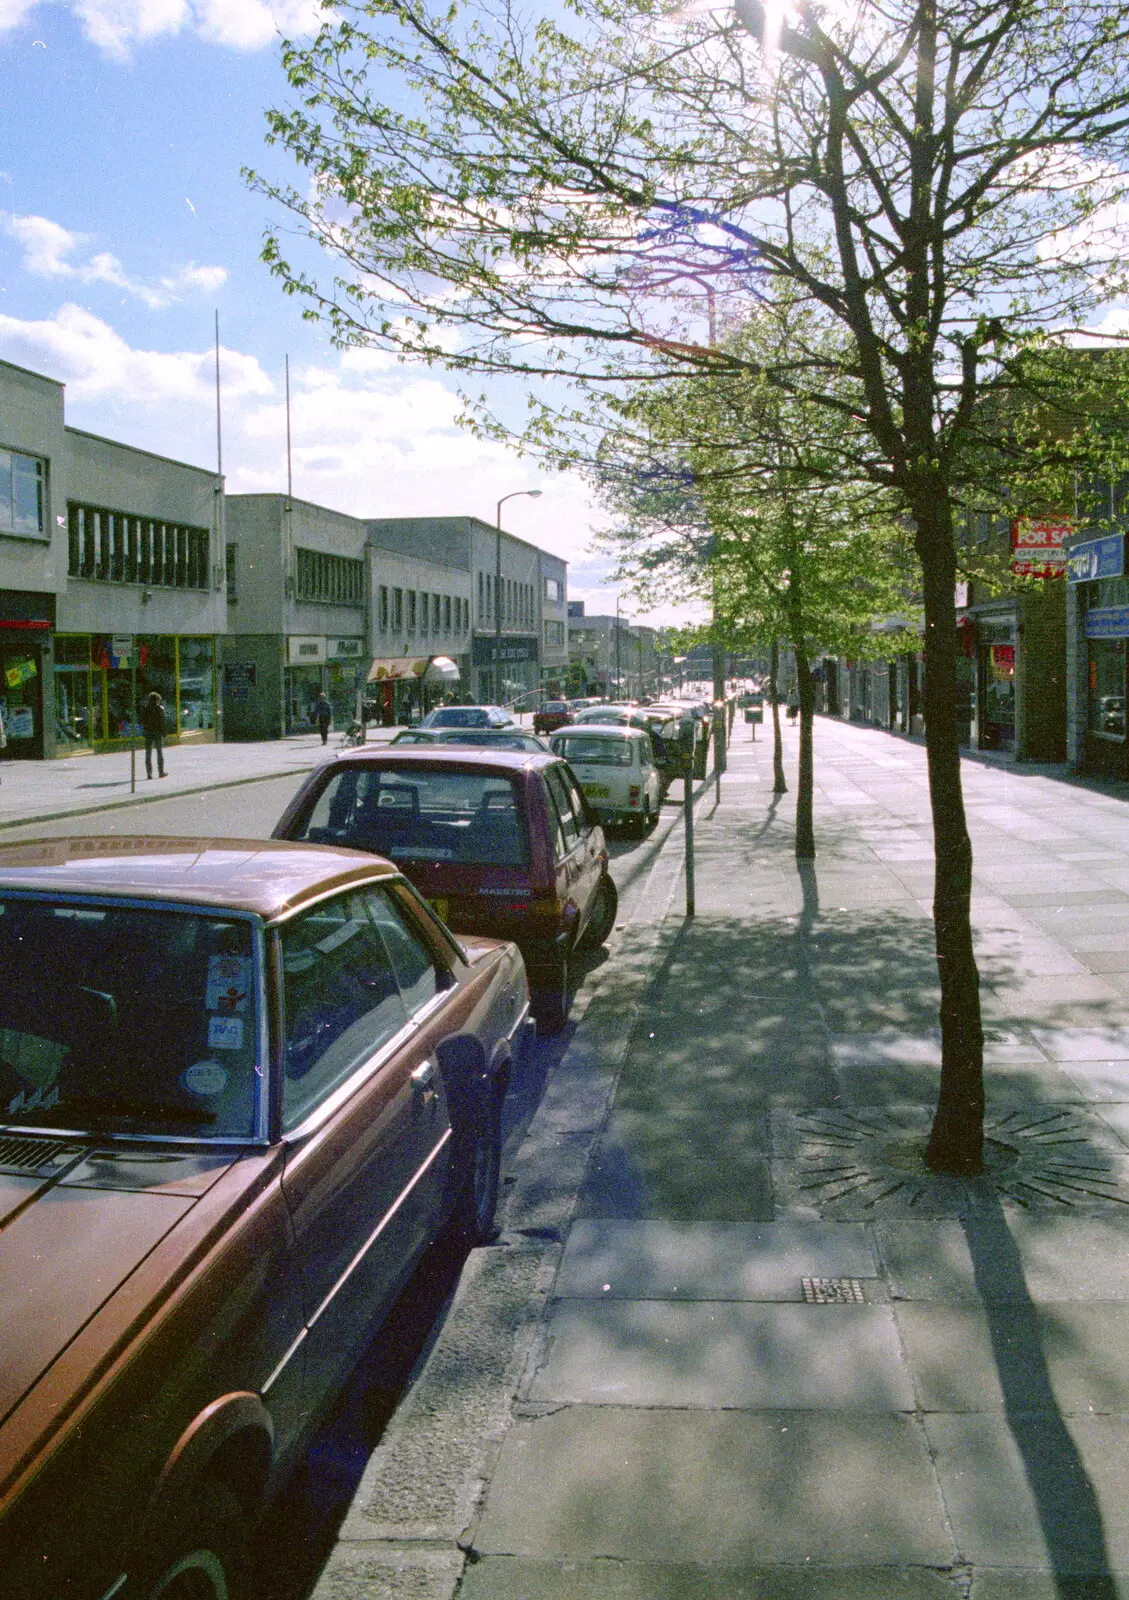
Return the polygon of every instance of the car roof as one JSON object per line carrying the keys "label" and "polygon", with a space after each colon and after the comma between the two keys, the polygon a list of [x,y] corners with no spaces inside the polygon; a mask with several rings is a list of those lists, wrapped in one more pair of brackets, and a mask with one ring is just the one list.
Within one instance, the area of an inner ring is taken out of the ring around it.
{"label": "car roof", "polygon": [[30,890],[52,895],[95,895],[209,906],[227,912],[246,911],[271,920],[351,884],[399,875],[396,866],[370,853],[288,841],[139,835],[32,839],[0,846],[0,889]]}
{"label": "car roof", "polygon": [[469,767],[515,771],[554,763],[558,758],[545,751],[532,752],[493,749],[489,747],[466,744],[428,743],[424,745],[386,746],[345,751],[316,770],[320,773],[340,767],[361,768],[371,765],[404,767],[413,766],[430,768],[447,766],[465,769]]}
{"label": "car roof", "polygon": [[638,727],[616,724],[579,722],[557,730],[549,736],[550,740],[572,737],[578,734],[588,734],[599,737],[642,740],[649,737],[647,730]]}

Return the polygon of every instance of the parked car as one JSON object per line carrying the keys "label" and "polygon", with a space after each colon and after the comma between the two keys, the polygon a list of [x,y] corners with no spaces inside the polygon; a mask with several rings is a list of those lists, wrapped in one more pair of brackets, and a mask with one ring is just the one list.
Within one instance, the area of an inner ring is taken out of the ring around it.
{"label": "parked car", "polygon": [[277,823],[274,836],[372,850],[395,861],[451,927],[462,934],[512,938],[520,947],[528,973],[533,1013],[542,1032],[558,1031],[568,1018],[570,957],[574,949],[604,943],[614,926],[618,902],[603,832],[567,764],[557,757],[441,746],[349,752],[313,771]]}
{"label": "parked car", "polygon": [[655,764],[651,739],[647,732],[637,728],[579,724],[556,732],[550,740],[554,752],[568,761],[579,782],[585,798],[605,823],[630,827],[642,837],[657,822],[663,798],[662,784]]}
{"label": "parked car", "polygon": [[434,709],[421,719],[419,726],[423,728],[505,728],[517,726],[513,718],[501,708],[496,706],[442,706]]}
{"label": "parked car", "polygon": [[491,940],[457,941],[392,865],[365,854],[281,843],[117,837],[42,840],[0,847],[0,1218],[0,1572],[12,1600],[222,1600],[248,1534],[429,1244],[445,1228],[479,1243],[490,1236],[497,1196],[502,1095],[527,1022],[527,983],[516,946]]}
{"label": "parked car", "polygon": [[406,744],[447,745],[469,745],[475,747],[535,753],[551,753],[547,739],[515,727],[507,729],[483,728],[465,729],[440,727],[404,729],[389,742],[389,748]]}
{"label": "parked car", "polygon": [[679,742],[679,730],[677,721],[672,713],[628,704],[610,704],[601,706],[585,713],[580,721],[589,726],[613,726],[634,727],[645,731],[651,736],[655,762],[659,775],[664,795],[675,777],[683,775],[683,759]]}
{"label": "parked car", "polygon": [[551,734],[557,729],[575,720],[574,714],[568,703],[563,700],[550,700],[543,703],[533,715],[533,727],[535,733],[545,735]]}

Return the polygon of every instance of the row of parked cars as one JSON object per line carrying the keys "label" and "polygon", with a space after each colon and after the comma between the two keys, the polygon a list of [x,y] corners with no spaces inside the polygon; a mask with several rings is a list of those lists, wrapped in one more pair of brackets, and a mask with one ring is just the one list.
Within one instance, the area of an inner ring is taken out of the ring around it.
{"label": "row of parked cars", "polygon": [[503,1097],[531,1026],[554,1032],[568,1017],[570,955],[609,937],[618,909],[601,819],[623,774],[632,817],[654,819],[662,790],[655,744],[628,707],[628,720],[568,724],[552,737],[564,748],[498,748],[499,741],[533,739],[507,723],[416,730],[401,744],[347,750],[309,775],[267,841],[133,837],[50,839],[0,846],[0,1569],[5,1594],[24,1600],[231,1600],[249,1535],[430,1243],[443,1235],[471,1246],[491,1239],[498,1193]]}

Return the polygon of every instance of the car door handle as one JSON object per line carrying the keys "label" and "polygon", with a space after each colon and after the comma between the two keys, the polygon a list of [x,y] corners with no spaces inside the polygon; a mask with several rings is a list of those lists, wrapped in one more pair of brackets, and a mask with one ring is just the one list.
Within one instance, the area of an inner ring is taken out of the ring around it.
{"label": "car door handle", "polygon": [[413,1093],[422,1097],[425,1104],[435,1095],[436,1067],[434,1062],[428,1059],[415,1068],[410,1075],[411,1084]]}

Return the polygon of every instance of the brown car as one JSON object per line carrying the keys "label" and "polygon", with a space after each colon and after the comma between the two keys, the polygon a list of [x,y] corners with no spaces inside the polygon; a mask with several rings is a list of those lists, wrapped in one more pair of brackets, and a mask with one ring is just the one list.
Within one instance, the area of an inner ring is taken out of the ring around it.
{"label": "brown car", "polygon": [[533,1013],[542,1032],[563,1028],[569,1008],[569,958],[576,948],[601,944],[612,931],[619,905],[604,836],[567,763],[552,756],[438,746],[397,747],[350,753],[320,767],[308,777],[274,829],[276,837],[370,849],[395,861],[451,927],[461,933],[511,938],[519,945],[527,968]]}
{"label": "brown car", "polygon": [[16,1600],[223,1600],[249,1531],[432,1239],[447,1229],[472,1242],[490,1237],[497,1194],[501,1098],[526,1025],[527,987],[519,951],[495,940],[456,941],[391,864],[349,851],[247,841],[114,838],[36,841],[0,849],[0,1589]]}

